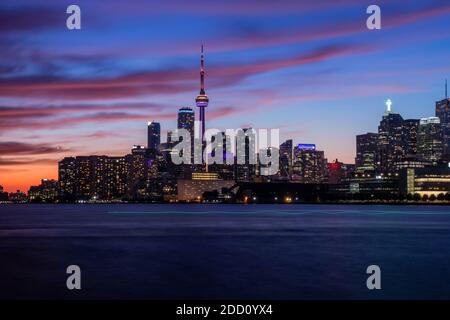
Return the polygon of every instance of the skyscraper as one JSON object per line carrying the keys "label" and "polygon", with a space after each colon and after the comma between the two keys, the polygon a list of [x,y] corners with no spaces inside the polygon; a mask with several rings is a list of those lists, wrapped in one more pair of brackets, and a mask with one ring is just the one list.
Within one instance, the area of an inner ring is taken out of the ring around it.
{"label": "skyscraper", "polygon": [[201,128],[200,133],[200,138],[202,142],[204,140],[205,126],[205,120],[206,122],[205,113],[205,108],[208,106],[209,100],[208,96],[206,95],[205,88],[205,72],[204,59],[203,44],[201,47],[201,52],[200,75],[200,90],[199,94],[196,98],[196,105],[199,109],[199,119]]}
{"label": "skyscraper", "polygon": [[126,160],[126,157],[122,156],[123,157],[117,156],[119,157],[107,157],[107,162],[105,174],[106,176],[106,182],[105,195],[106,199],[121,199],[126,195],[127,189],[128,173],[129,165]]}
{"label": "skyscraper", "polygon": [[177,128],[180,129],[185,129],[189,131],[192,135],[193,137],[194,132],[195,114],[193,109],[188,107],[184,107],[179,109],[178,114]]}
{"label": "skyscraper", "polygon": [[400,114],[392,112],[391,106],[392,102],[389,99],[386,103],[387,109],[383,116],[383,117],[378,128],[378,154],[380,165],[380,169],[381,173],[390,173],[396,171],[396,163],[402,161],[405,155],[405,149],[403,127],[404,121]]}
{"label": "skyscraper", "polygon": [[235,176],[237,181],[251,181],[256,174],[256,131],[251,128],[244,128],[239,131],[236,137],[236,146],[235,157],[236,161],[235,170],[236,171]]}
{"label": "skyscraper", "polygon": [[77,176],[76,185],[76,193],[77,199],[90,200],[94,194],[95,177],[94,172],[94,160],[96,156],[76,156],[76,178]]}
{"label": "skyscraper", "polygon": [[189,131],[191,140],[191,162],[193,162],[194,133],[195,123],[195,114],[192,108],[186,107],[179,109],[178,114],[177,128],[180,129],[185,129]]}
{"label": "skyscraper", "polygon": [[355,159],[356,171],[362,173],[371,172],[375,172],[377,169],[378,140],[378,133],[365,133],[367,134],[356,135],[356,157]]}
{"label": "skyscraper", "polygon": [[156,150],[160,144],[160,140],[161,132],[160,123],[153,121],[149,122],[148,123],[148,149],[151,150]]}
{"label": "skyscraper", "polygon": [[324,156],[324,152],[316,150],[315,145],[311,144],[300,144],[294,147],[293,170],[293,179],[303,183],[323,183],[326,177],[327,161]]}
{"label": "skyscraper", "polygon": [[61,199],[72,201],[76,199],[91,200],[107,200],[120,199],[125,196],[128,173],[128,164],[125,157],[119,157],[97,156],[88,156],[67,157],[60,161],[58,165],[59,187]]}
{"label": "skyscraper", "polygon": [[75,199],[76,194],[77,182],[77,163],[75,157],[67,157],[58,162],[58,178],[59,184],[60,194],[63,199]]}
{"label": "skyscraper", "polygon": [[424,118],[420,120],[420,124],[418,132],[417,144],[418,148],[418,152],[425,160],[429,161],[434,164],[437,164],[441,159],[443,153],[442,132],[440,120],[438,117],[430,117],[428,118]]}
{"label": "skyscraper", "polygon": [[[224,164],[228,163],[227,162],[227,158],[232,160],[233,155],[226,149],[230,149],[231,142],[230,137],[226,135],[226,132],[219,132],[217,133],[211,137],[212,147],[211,153],[211,157],[216,159],[220,161]],[[221,154],[220,156],[218,153],[219,151]]]}
{"label": "skyscraper", "polygon": [[146,197],[147,188],[146,187],[146,183],[148,170],[148,166],[149,162],[147,149],[142,146],[137,145],[133,147],[130,154],[125,157],[129,167],[128,180],[127,192],[129,197],[133,199],[142,199]]}
{"label": "skyscraper", "polygon": [[440,120],[441,125],[442,129],[443,143],[443,153],[449,157],[450,157],[450,98],[448,98],[447,85],[447,80],[445,86],[445,98],[442,100],[436,102],[436,107],[435,114]]}
{"label": "skyscraper", "polygon": [[208,159],[208,172],[213,173],[217,173],[221,179],[228,180],[233,180],[235,172],[234,169],[234,158],[231,152],[231,137],[225,134],[227,132],[219,132],[211,137],[211,160]]}
{"label": "skyscraper", "polygon": [[418,119],[405,119],[403,125],[403,132],[404,148],[405,156],[413,156],[417,154],[417,135],[418,133],[420,120]]}
{"label": "skyscraper", "polygon": [[280,176],[290,179],[292,173],[292,169],[293,147],[293,143],[292,139],[290,139],[280,144],[279,158],[280,156]]}

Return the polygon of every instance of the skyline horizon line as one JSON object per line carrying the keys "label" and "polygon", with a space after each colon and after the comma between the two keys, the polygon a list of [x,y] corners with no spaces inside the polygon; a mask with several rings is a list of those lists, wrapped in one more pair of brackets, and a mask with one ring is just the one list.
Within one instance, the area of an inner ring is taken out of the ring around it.
{"label": "skyline horizon line", "polygon": [[[118,153],[114,154],[94,154],[84,155],[64,156],[64,158],[69,157],[84,157],[95,156],[118,157],[130,154],[125,152],[120,154]],[[305,142],[298,142],[294,143],[294,137],[289,138],[281,140],[280,145],[285,142],[289,140],[293,140],[293,145],[298,145],[308,143],[317,144],[311,141]],[[450,99],[447,95],[447,78],[445,78],[445,92],[444,99],[438,100],[434,103],[441,101],[450,100]],[[353,162],[349,162],[344,160],[341,162],[347,165],[356,165],[356,150],[355,152],[355,157],[353,157]],[[180,107],[176,107],[178,111],[174,114],[177,115],[179,111],[185,108],[189,108],[195,113],[194,108],[188,106]],[[407,118],[404,120],[419,120],[433,118],[436,116],[431,117],[417,118]],[[355,137],[355,141],[357,136],[367,134],[373,133],[377,134],[377,132],[365,131],[364,133],[356,134]],[[331,158],[325,157],[325,158],[330,165],[333,162],[328,162],[329,159],[334,159],[331,161],[338,161],[340,158],[330,157]],[[39,180],[58,180],[51,177],[43,177]],[[23,191],[19,189],[7,191],[7,187],[3,189],[7,192],[16,192]],[[167,140],[167,135],[171,130],[161,130],[161,132],[166,132],[165,137]],[[393,102],[389,97],[385,103],[386,106],[389,100],[393,106]],[[160,122],[154,119],[152,121],[148,120],[147,124],[151,122]],[[397,114],[402,115],[391,110],[389,110],[390,113]],[[143,146],[138,144],[133,144],[132,148],[138,146]],[[319,149],[325,153],[326,153],[326,149]],[[57,165],[61,160],[55,160]],[[259,128],[249,127],[251,129],[257,129]],[[0,186],[4,187],[4,185],[0,182]],[[208,128],[214,130],[218,128]],[[243,129],[245,128],[239,128],[236,130]],[[166,141],[160,143],[168,143]],[[32,186],[33,185],[29,185],[28,188]],[[390,107],[387,108],[390,109]]]}

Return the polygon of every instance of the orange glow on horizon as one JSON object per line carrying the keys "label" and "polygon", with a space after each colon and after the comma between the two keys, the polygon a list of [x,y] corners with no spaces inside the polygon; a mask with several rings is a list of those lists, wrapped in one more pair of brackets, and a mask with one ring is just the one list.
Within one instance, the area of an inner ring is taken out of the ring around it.
{"label": "orange glow on horizon", "polygon": [[5,192],[14,192],[18,190],[22,191],[27,193],[30,186],[35,185],[39,185],[42,179],[46,178],[49,179],[57,179],[58,174],[57,173],[58,169],[57,161],[53,164],[45,164],[25,166],[24,165],[13,167],[4,167],[0,169],[0,183],[3,187]]}

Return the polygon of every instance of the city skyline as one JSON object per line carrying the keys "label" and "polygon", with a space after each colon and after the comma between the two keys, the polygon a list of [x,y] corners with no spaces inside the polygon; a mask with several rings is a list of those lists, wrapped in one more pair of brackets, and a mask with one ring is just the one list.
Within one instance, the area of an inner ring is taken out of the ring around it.
{"label": "city skyline", "polygon": [[[57,161],[73,154],[123,155],[135,144],[146,145],[145,122],[153,120],[161,123],[162,135],[176,127],[176,115],[180,107],[196,107],[193,98],[198,90],[198,49],[202,41],[208,48],[208,95],[214,97],[207,110],[208,127],[259,127],[280,128],[281,141],[292,138],[296,143],[315,143],[329,158],[353,164],[355,156],[355,136],[369,132],[377,132],[376,127],[384,111],[384,100],[393,99],[393,110],[408,119],[434,116],[435,102],[444,98],[444,79],[450,72],[450,66],[442,46],[449,48],[448,31],[442,27],[450,12],[450,6],[439,1],[433,6],[416,5],[406,9],[398,5],[381,4],[383,11],[383,29],[373,33],[365,28],[364,7],[357,1],[345,1],[342,9],[334,5],[308,5],[287,1],[290,6],[276,10],[270,15],[264,4],[252,15],[244,5],[223,4],[222,13],[212,9],[206,10],[206,22],[196,23],[191,28],[202,30],[209,24],[217,27],[211,31],[186,37],[176,48],[157,38],[151,45],[138,43],[148,29],[128,30],[135,24],[147,26],[145,16],[149,7],[138,1],[124,5],[121,15],[106,10],[101,26],[89,20],[89,10],[101,10],[101,4],[90,5],[81,1],[80,6],[88,18],[79,34],[71,33],[58,24],[56,9],[49,4],[39,11],[57,19],[31,19],[31,26],[17,24],[9,18],[2,19],[7,41],[1,44],[6,50],[0,85],[0,151],[0,183],[7,191],[26,190],[44,178],[57,178]],[[111,37],[120,31],[131,36],[122,44],[109,41],[110,47],[90,47],[92,38],[103,27],[111,32]],[[238,9],[241,33],[228,35],[224,41],[218,41],[216,33],[233,23],[225,9],[231,7]],[[33,14],[36,7],[23,11],[27,3],[20,0],[17,8],[1,8],[2,16]],[[321,18],[334,17],[333,23],[304,21],[306,28],[296,18],[309,13]],[[192,19],[198,15],[193,1],[192,8],[179,4],[177,15]],[[164,35],[177,39],[180,26],[175,22],[170,28],[162,27]],[[411,42],[393,41],[412,28],[417,31]],[[283,18],[297,28],[295,32],[290,32],[279,23]],[[332,14],[344,11],[345,22]],[[274,30],[285,31],[276,36],[268,37]],[[168,14],[164,5],[158,4],[157,9]],[[137,2],[144,8],[141,14],[136,11]],[[422,51],[422,55],[411,52],[408,48]],[[62,35],[54,40],[48,39],[50,35]],[[129,22],[129,17],[137,17],[136,22]],[[130,42],[136,41],[132,47],[124,48]],[[298,9],[298,16],[288,11]],[[218,15],[220,23],[211,22]],[[34,40],[30,39],[30,32],[35,33]],[[262,21],[270,21],[266,28]],[[349,60],[355,62],[348,68]],[[313,34],[307,38],[308,30]]]}

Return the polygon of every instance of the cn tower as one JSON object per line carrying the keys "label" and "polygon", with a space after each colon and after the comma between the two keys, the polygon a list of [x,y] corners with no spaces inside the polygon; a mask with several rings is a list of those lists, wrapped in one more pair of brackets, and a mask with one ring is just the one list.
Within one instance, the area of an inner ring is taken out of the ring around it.
{"label": "cn tower", "polygon": [[209,101],[209,99],[205,92],[205,82],[204,84],[205,76],[204,55],[203,44],[201,47],[201,52],[200,75],[200,92],[198,96],[196,98],[196,105],[199,109],[199,119],[201,127],[201,136],[200,136],[202,143],[204,143],[205,125],[205,109],[208,105]]}

